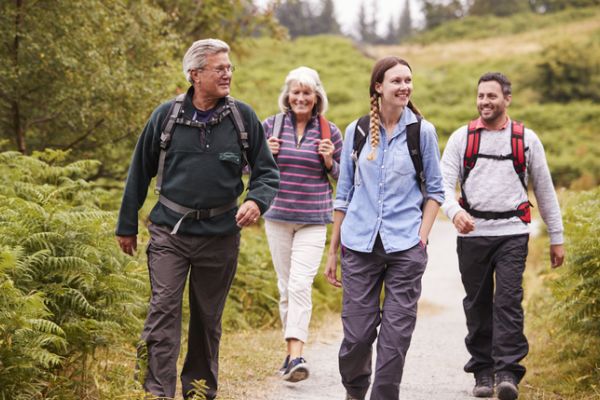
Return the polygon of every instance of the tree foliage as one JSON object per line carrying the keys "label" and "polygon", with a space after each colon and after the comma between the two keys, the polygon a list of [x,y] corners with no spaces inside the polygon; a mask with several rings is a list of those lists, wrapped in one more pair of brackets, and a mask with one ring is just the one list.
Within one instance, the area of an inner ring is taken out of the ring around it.
{"label": "tree foliage", "polygon": [[77,2],[19,0],[2,2],[0,6],[0,71],[0,137],[8,139],[12,144],[8,147],[26,154],[49,147],[70,150],[73,158],[97,156],[105,163],[101,175],[106,169],[123,174],[126,166],[121,162],[132,146],[150,111],[174,89],[169,64],[174,57],[175,37],[167,31],[167,15],[148,1],[96,0]]}
{"label": "tree foliage", "polygon": [[309,0],[283,0],[275,9],[275,15],[280,24],[287,28],[290,37],[295,38],[301,36],[309,36],[323,34],[340,34],[340,27],[335,16],[335,6],[332,0],[322,0],[320,12],[315,12]]}
{"label": "tree foliage", "polygon": [[473,1],[468,10],[469,15],[493,15],[503,17],[517,13],[530,10],[529,0],[505,0],[501,1],[491,0],[473,0]]}
{"label": "tree foliage", "polygon": [[423,0],[423,12],[425,16],[425,28],[430,29],[434,28],[442,24],[465,16],[467,12],[467,8],[462,4],[460,0],[451,0],[446,2],[442,2],[438,0]]}
{"label": "tree foliage", "polygon": [[404,7],[400,16],[399,24],[398,26],[397,37],[399,41],[403,41],[411,36],[413,30],[413,26],[412,22],[410,4],[410,0],[405,0]]}
{"label": "tree foliage", "polygon": [[276,37],[282,37],[283,33],[280,26],[275,21],[272,7],[262,12],[249,0],[155,0],[157,5],[169,15],[168,25],[179,38],[180,52],[185,51],[194,40],[210,37],[215,37],[227,42],[236,53],[244,52],[243,42],[249,37],[261,34]]}
{"label": "tree foliage", "polygon": [[396,25],[392,16],[389,20],[387,33],[384,39],[380,40],[381,43],[390,44],[397,44],[408,39],[412,35],[413,29],[410,7],[410,0],[405,0],[403,8]]}
{"label": "tree foliage", "polygon": [[64,153],[48,152],[30,158],[17,152],[0,152],[0,398],[27,399],[42,397],[68,399],[84,398],[88,388],[95,386],[91,370],[94,356],[102,349],[109,349],[116,352],[129,345],[139,333],[146,304],[147,285],[144,270],[120,252],[114,241],[114,202],[112,194],[96,188],[85,180],[99,168],[95,161],[80,161],[59,167]]}
{"label": "tree foliage", "polygon": [[533,11],[543,13],[560,11],[569,8],[582,8],[596,6],[600,4],[600,0],[529,0],[530,7]]}
{"label": "tree foliage", "polygon": [[100,176],[123,177],[127,169],[126,163],[141,129],[152,110],[187,85],[180,71],[180,61],[184,50],[195,40],[207,37],[221,37],[237,48],[239,42],[264,29],[277,30],[270,11],[260,14],[250,1],[240,0],[223,1],[111,0],[91,0],[84,2],[73,2],[42,0],[16,0],[0,2],[0,139],[7,139],[2,148],[27,154],[47,148],[70,150],[71,159],[95,158],[103,162],[97,172]]}

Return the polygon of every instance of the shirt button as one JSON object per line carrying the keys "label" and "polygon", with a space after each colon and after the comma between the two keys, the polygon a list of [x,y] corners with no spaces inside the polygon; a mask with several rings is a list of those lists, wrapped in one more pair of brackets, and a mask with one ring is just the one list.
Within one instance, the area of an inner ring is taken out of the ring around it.
{"label": "shirt button", "polygon": [[381,168],[384,169],[384,166],[382,164]]}

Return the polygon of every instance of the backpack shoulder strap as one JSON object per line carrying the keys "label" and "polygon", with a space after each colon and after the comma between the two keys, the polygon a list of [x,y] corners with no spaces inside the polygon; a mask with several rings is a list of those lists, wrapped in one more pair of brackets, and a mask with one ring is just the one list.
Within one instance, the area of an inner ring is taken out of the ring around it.
{"label": "backpack shoulder strap", "polygon": [[234,124],[238,132],[238,136],[241,145],[243,160],[244,164],[249,166],[247,154],[249,150],[249,141],[248,134],[245,128],[241,114],[237,106],[233,97],[229,96],[228,95],[227,99],[231,112],[233,118]]}
{"label": "backpack shoulder strap", "polygon": [[285,114],[283,113],[279,113],[275,115],[272,136],[277,138],[278,140],[281,136],[281,134],[283,126],[283,122]]}
{"label": "backpack shoulder strap", "polygon": [[526,166],[524,136],[524,125],[522,122],[512,121],[511,126],[511,144],[513,163],[514,168],[526,192],[527,190],[527,185],[525,179]]}
{"label": "backpack shoulder strap", "polygon": [[480,144],[480,140],[481,134],[480,130],[476,128],[477,124],[477,120],[473,120],[468,123],[467,139],[467,143],[463,159],[463,165],[464,169],[462,181],[463,185],[469,174],[474,167],[476,163],[478,157]]}
{"label": "backpack shoulder strap", "polygon": [[160,150],[155,190],[158,195],[161,191],[164,171],[164,164],[167,150],[171,140],[177,120],[181,111],[183,103],[187,93],[182,93],[176,97],[170,107],[167,119],[163,125],[163,129],[160,138]]}
{"label": "backpack shoulder strap", "polygon": [[366,142],[368,135],[370,120],[369,115],[364,115],[358,119],[355,129],[353,140],[353,145],[352,158],[355,164],[357,164],[360,153]]}
{"label": "backpack shoulder strap", "polygon": [[355,176],[358,170],[358,160],[361,152],[366,142],[368,136],[370,121],[370,117],[368,114],[359,118],[356,125],[354,133],[353,142],[353,146],[351,156],[353,161]]}
{"label": "backpack shoulder strap", "polygon": [[424,170],[420,144],[421,129],[421,125],[422,117],[416,114],[417,119],[416,123],[409,124],[406,129],[407,129],[407,145],[411,159],[415,169],[417,175],[417,179],[423,192],[424,188],[425,180],[423,169]]}
{"label": "backpack shoulder strap", "polygon": [[321,139],[330,139],[331,137],[331,132],[329,124],[329,122],[324,116],[320,114],[319,117],[319,122],[321,134]]}

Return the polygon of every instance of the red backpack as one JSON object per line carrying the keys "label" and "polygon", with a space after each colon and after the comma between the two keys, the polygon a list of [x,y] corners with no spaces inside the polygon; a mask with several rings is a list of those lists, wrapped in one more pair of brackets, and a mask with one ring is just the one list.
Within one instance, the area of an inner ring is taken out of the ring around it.
{"label": "red backpack", "polygon": [[464,185],[470,173],[474,168],[478,158],[487,158],[497,160],[512,160],[513,166],[526,193],[527,193],[527,184],[525,180],[526,166],[525,152],[527,149],[524,144],[524,135],[525,129],[523,123],[515,121],[511,121],[511,154],[507,155],[489,155],[479,153],[481,134],[481,128],[477,129],[477,120],[472,120],[468,125],[467,143],[463,159],[463,174],[461,182],[461,197],[459,200],[460,205],[470,214],[475,217],[485,219],[508,219],[517,216],[526,224],[531,223],[530,207],[533,207],[529,200],[518,205],[515,210],[501,211],[488,211],[476,210],[470,207],[464,189]]}

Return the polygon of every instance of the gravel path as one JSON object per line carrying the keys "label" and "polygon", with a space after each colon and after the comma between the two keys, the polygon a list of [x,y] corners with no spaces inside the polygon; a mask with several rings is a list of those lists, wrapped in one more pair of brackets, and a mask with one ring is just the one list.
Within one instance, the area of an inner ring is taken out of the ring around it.
{"label": "gravel path", "polygon": [[[408,354],[400,393],[402,399],[417,400],[473,400],[470,394],[473,383],[472,377],[463,372],[462,367],[469,357],[463,344],[466,329],[462,306],[463,290],[458,270],[455,248],[456,244],[456,236],[453,225],[445,219],[439,219],[435,224],[430,238],[428,267],[423,278],[423,290],[416,328]],[[325,328],[314,333],[307,346],[305,356],[310,366],[311,375],[308,380],[294,384],[287,383],[275,378],[269,380],[270,394],[266,400],[344,400],[345,392],[340,380],[338,369],[337,355],[341,338],[341,325],[338,318]]]}

